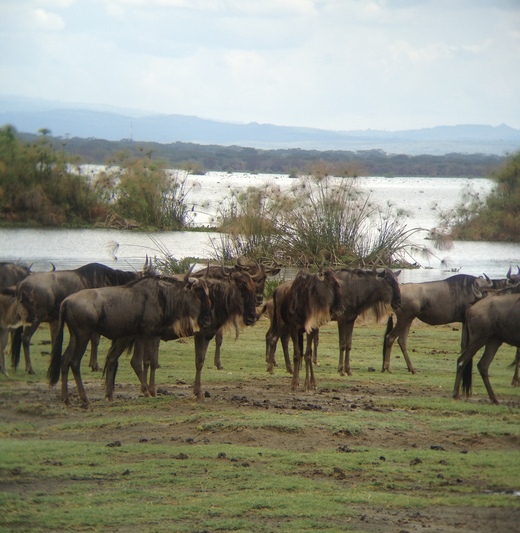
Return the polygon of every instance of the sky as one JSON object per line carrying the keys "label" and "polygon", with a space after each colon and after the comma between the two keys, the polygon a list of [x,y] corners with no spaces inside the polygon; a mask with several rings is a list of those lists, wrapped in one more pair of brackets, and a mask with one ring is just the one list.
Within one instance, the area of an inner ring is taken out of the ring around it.
{"label": "sky", "polygon": [[258,123],[337,130],[398,130],[462,124],[508,125],[520,130],[520,0],[0,0],[0,96],[16,96],[146,111],[152,114],[179,114],[236,123]]}

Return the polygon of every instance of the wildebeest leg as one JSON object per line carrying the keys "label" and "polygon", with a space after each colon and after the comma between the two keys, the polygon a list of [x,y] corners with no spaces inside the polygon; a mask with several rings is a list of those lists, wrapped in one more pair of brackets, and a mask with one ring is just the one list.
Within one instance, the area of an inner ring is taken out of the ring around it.
{"label": "wildebeest leg", "polygon": [[101,370],[98,364],[98,348],[100,341],[100,335],[97,333],[93,333],[90,339],[91,349],[89,364],[89,366],[93,372]]}
{"label": "wildebeest leg", "polygon": [[339,338],[340,354],[339,358],[338,371],[341,376],[345,376],[345,371],[349,377],[352,373],[350,367],[350,353],[352,344],[352,340],[354,324],[354,320],[349,321],[339,318],[338,321],[338,328]]}
{"label": "wildebeest leg", "polygon": [[224,368],[221,363],[221,358],[220,360],[221,352],[221,347],[223,340],[223,334],[222,330],[218,330],[216,333],[215,338],[215,350],[214,363],[215,367],[219,370],[223,370]]}
{"label": "wildebeest leg", "polygon": [[517,348],[515,360],[513,364],[515,367],[514,374],[512,380],[512,386],[515,387],[519,387],[520,385],[519,373],[520,361],[520,348]]}
{"label": "wildebeest leg", "polygon": [[141,384],[141,392],[145,397],[149,397],[151,395],[149,390],[148,381],[148,368],[150,365],[150,361],[146,359],[146,348],[144,339],[137,338],[134,345],[132,357],[130,363]]}
{"label": "wildebeest leg", "polygon": [[299,373],[300,369],[303,350],[303,333],[293,328],[291,332],[291,338],[293,342],[293,367],[292,390],[295,391],[299,388]]}
{"label": "wildebeest leg", "polygon": [[62,399],[68,406],[69,402],[67,386],[68,374],[69,367],[72,370],[76,384],[78,394],[82,402],[82,407],[87,407],[89,403],[81,377],[81,373],[80,368],[81,364],[81,360],[88,346],[89,338],[79,337],[81,338],[75,337],[74,350],[69,350],[70,344],[69,345],[64,353],[62,361]]}
{"label": "wildebeest leg", "polygon": [[[280,337],[278,333],[276,332],[274,327],[270,327],[273,325],[273,321],[266,334],[266,356],[267,370],[270,374],[274,374],[275,358],[275,354],[277,343]],[[282,345],[284,340],[282,336]],[[288,344],[288,339],[286,341]]]}
{"label": "wildebeest leg", "polygon": [[312,348],[311,349],[313,350],[312,355],[313,364],[317,366],[319,366],[318,356],[319,334],[319,329],[315,329],[308,335],[307,340],[307,344],[311,343],[312,344]]}
{"label": "wildebeest leg", "polygon": [[198,399],[202,399],[201,380],[201,373],[203,368],[208,347],[210,341],[213,335],[207,336],[203,333],[199,332],[194,335],[195,345],[195,357],[196,373],[194,387],[194,394]]}
{"label": "wildebeest leg", "polygon": [[[281,336],[281,343],[286,367],[286,371],[291,374],[293,374],[293,369],[292,367],[290,354],[289,345],[290,335],[286,330]],[[274,355],[273,358],[274,361]]]}
{"label": "wildebeest leg", "polygon": [[157,397],[155,377],[156,371],[160,367],[159,362],[159,354],[160,336],[145,340],[143,351],[144,351],[145,370],[145,375],[147,375],[149,367],[150,371],[150,377],[148,385],[149,394],[153,397]]}
{"label": "wildebeest leg", "polygon": [[0,373],[7,377],[9,377],[7,373],[5,362],[5,352],[8,342],[9,333],[7,328],[0,327]]}
{"label": "wildebeest leg", "polygon": [[408,371],[416,375],[416,371],[414,368],[407,351],[407,342],[408,336],[413,320],[407,321],[400,320],[398,319],[396,325],[385,337],[385,351],[382,371],[391,373],[390,364],[390,360],[392,347],[396,339],[398,339],[398,343],[407,365]]}
{"label": "wildebeest leg", "polygon": [[123,351],[126,349],[129,343],[128,338],[121,338],[113,340],[107,355],[104,369],[105,379],[105,396],[111,402],[113,399],[115,384],[115,379],[118,367],[118,360]]}
{"label": "wildebeest leg", "polygon": [[31,339],[34,334],[38,328],[41,323],[37,322],[23,327],[21,338],[22,347],[24,355],[25,367],[27,374],[33,374],[35,373],[32,366],[30,355],[30,349]]}
{"label": "wildebeest leg", "polygon": [[496,353],[498,349],[503,342],[496,338],[492,338],[487,344],[483,354],[477,366],[484,383],[490,399],[494,404],[500,404],[492,388],[489,378],[488,370],[490,365],[493,360]]}
{"label": "wildebeest leg", "polygon": [[[458,399],[460,398],[460,390],[465,368],[477,352],[485,343],[487,339],[482,340],[478,340],[466,346],[466,348],[457,360],[456,376],[455,381],[453,394],[453,398]],[[464,385],[466,396],[469,396],[471,387],[471,372],[466,378],[470,380]]]}
{"label": "wildebeest leg", "polygon": [[20,360],[20,353],[23,346],[26,369],[26,372],[30,374],[34,374],[32,367],[30,356],[30,341],[32,336],[40,324],[38,321],[37,322],[16,328],[12,337],[11,348],[11,365],[16,371]]}
{"label": "wildebeest leg", "polygon": [[[311,333],[306,335],[306,348],[304,357],[306,366],[306,371],[305,390],[316,390],[316,382],[313,369],[313,359],[312,355],[313,337],[313,333],[320,330],[315,329]],[[302,336],[302,346],[303,344],[303,334]],[[303,348],[303,346],[300,347]]]}

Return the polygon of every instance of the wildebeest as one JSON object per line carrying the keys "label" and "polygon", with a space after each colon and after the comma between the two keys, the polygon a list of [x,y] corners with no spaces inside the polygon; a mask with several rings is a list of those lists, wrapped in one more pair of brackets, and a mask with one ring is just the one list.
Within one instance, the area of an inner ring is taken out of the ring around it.
{"label": "wildebeest", "polygon": [[[266,355],[267,371],[272,374],[275,366],[277,366],[275,355],[278,340],[280,339],[287,373],[293,374],[293,370],[289,348],[290,334],[289,330],[287,326],[279,315],[276,330],[268,330],[268,336],[266,333]],[[317,356],[317,348],[319,341],[319,335],[310,336],[310,334],[306,334],[307,344],[306,351],[311,350],[312,360],[314,365],[318,365]],[[272,323],[275,311],[274,304],[274,298],[270,298],[259,310],[258,317],[267,314],[271,324]],[[278,296],[278,302],[283,301],[284,296],[292,284],[292,280],[280,284],[276,289]]]}
{"label": "wildebeest", "polygon": [[[93,332],[111,339],[129,337],[160,338],[166,329],[170,329],[178,337],[190,336],[210,322],[211,303],[207,286],[203,279],[180,281],[171,279],[167,281],[159,278],[149,276],[133,281],[126,285],[93,289],[84,289],[65,298],[61,305],[56,340],[52,350],[52,358],[48,373],[49,382],[52,386],[58,382],[61,371],[61,400],[69,404],[67,381],[69,368],[72,369],[79,395],[84,405],[89,404],[81,378],[80,366],[82,357]],[[66,324],[70,335],[69,343],[62,357],[63,330]]]}
{"label": "wildebeest", "polygon": [[0,262],[0,289],[2,289],[16,285],[20,281],[27,277],[30,273],[30,267],[18,262]]}
{"label": "wildebeest", "polygon": [[456,399],[460,397],[461,380],[463,390],[467,397],[471,393],[472,377],[472,372],[468,370],[468,365],[478,350],[485,346],[484,352],[477,366],[481,375],[490,399],[495,404],[499,403],[489,381],[488,369],[498,349],[504,342],[518,348],[520,347],[520,294],[507,294],[496,297],[487,297],[475,303],[466,313],[466,319],[463,327],[462,342],[463,348],[460,356],[457,361],[457,369],[453,395]]}
{"label": "wildebeest", "polygon": [[[19,324],[20,318],[16,310],[16,300],[14,296],[16,285],[30,274],[30,267],[20,263],[6,262],[0,262],[0,291],[7,291],[0,295],[0,373],[7,375],[5,363],[5,356],[9,335],[9,330]],[[26,357],[26,370],[32,374],[34,372],[30,363]]]}
{"label": "wildebeest", "polygon": [[[356,319],[360,316],[370,311],[375,315],[376,321],[387,314],[388,306],[395,310],[400,304],[400,292],[398,278],[400,271],[393,272],[389,269],[374,269],[370,270],[358,269],[342,269],[335,272],[341,283],[341,288],[343,312],[334,318],[338,323],[339,345],[340,350],[338,368],[339,375],[351,375],[350,362],[350,353],[352,345],[353,330]],[[319,329],[315,329],[308,334],[306,352],[307,356],[312,356],[314,364],[317,364],[317,351],[319,340]],[[287,342],[288,333],[281,329],[280,335],[288,372],[292,372],[287,356]],[[274,356],[270,362],[268,359],[268,371],[272,372],[274,361]],[[267,350],[266,357],[270,354],[274,354],[276,344]],[[281,291],[287,290],[288,285],[279,287]],[[267,342],[272,343],[278,341],[272,338]]]}
{"label": "wildebeest", "polygon": [[333,269],[326,269],[316,274],[311,274],[303,271],[299,272],[292,282],[280,285],[274,292],[273,297],[274,312],[272,321],[266,336],[266,360],[272,361],[277,341],[283,333],[286,327],[293,344],[293,367],[292,390],[297,390],[299,386],[299,372],[302,357],[305,358],[306,367],[305,390],[317,388],[312,365],[312,357],[307,349],[304,355],[303,348],[303,333],[309,334],[343,312],[341,289],[341,283]]}
{"label": "wildebeest", "polygon": [[[249,273],[255,285],[256,305],[259,306],[263,305],[265,285],[268,277],[277,275],[282,269],[276,265],[266,265],[255,262],[245,262],[240,259],[234,267],[221,266],[211,265],[192,274],[197,277],[208,276],[213,279],[223,279],[228,276],[234,271],[244,271]],[[215,347],[214,364],[217,369],[222,370],[224,368],[221,363],[221,348],[223,340],[223,331],[216,331],[215,338]]]}
{"label": "wildebeest", "polygon": [[[18,328],[13,343],[12,358],[13,366],[17,366],[20,356],[20,347],[23,345],[26,362],[30,360],[29,350],[30,338],[41,322],[49,322],[51,337],[51,342],[53,346],[58,326],[59,311],[61,303],[66,297],[80,290],[101,287],[123,285],[140,277],[143,273],[137,272],[117,270],[98,263],[91,263],[73,270],[69,270],[33,273],[18,284],[16,292],[19,304],[19,313],[25,325],[23,329]],[[97,355],[97,345],[100,339],[94,335],[90,363],[92,370],[98,370]]]}
{"label": "wildebeest", "polygon": [[[247,326],[253,325],[257,319],[255,301],[255,285],[251,277],[247,272],[232,271],[227,278],[219,279],[207,279],[211,304],[211,322],[194,333],[196,375],[194,385],[194,394],[197,398],[202,399],[201,380],[201,374],[207,352],[208,344],[217,332],[232,326],[238,333],[238,328],[241,323]],[[135,345],[131,363],[141,382],[142,390],[153,392],[154,383],[146,383],[146,366],[152,371],[158,366],[158,346],[145,339],[140,339]],[[132,342],[131,338],[115,340],[110,350],[105,367],[107,398],[112,399],[118,358],[121,354]],[[167,328],[162,332],[161,339],[165,341],[174,340],[179,338],[178,334],[171,328]]]}
{"label": "wildebeest", "polygon": [[401,306],[394,310],[397,320],[394,327],[392,314],[388,319],[383,346],[383,364],[382,371],[390,371],[390,357],[393,344],[397,338],[402,352],[407,364],[408,371],[414,374],[416,373],[407,351],[407,340],[412,321],[417,318],[429,325],[447,324],[453,322],[464,322],[468,306],[479,300],[474,288],[478,290],[483,287],[490,286],[492,281],[470,275],[458,274],[442,280],[419,283],[408,283],[400,285],[401,297]]}
{"label": "wildebeest", "polygon": [[336,274],[341,282],[342,302],[345,311],[336,318],[338,324],[339,342],[340,351],[338,369],[339,375],[351,375],[350,362],[350,353],[352,345],[353,329],[357,317],[371,310],[377,321],[386,314],[389,304],[394,311],[400,308],[401,302],[400,286],[397,279],[401,270],[394,272],[389,269],[375,269],[370,270],[358,269],[343,269]]}
{"label": "wildebeest", "polygon": [[[9,333],[12,328],[18,326],[20,322],[20,318],[17,311],[17,301],[14,295],[4,294],[0,293],[0,369],[0,373],[8,377],[5,361],[5,353],[9,338]],[[31,368],[29,373],[34,373]]]}

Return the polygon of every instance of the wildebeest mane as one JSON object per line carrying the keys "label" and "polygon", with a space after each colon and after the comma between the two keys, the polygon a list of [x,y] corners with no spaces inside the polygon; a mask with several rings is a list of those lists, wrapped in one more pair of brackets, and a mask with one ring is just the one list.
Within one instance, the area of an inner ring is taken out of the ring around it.
{"label": "wildebeest mane", "polygon": [[238,335],[237,322],[241,322],[243,310],[243,302],[241,297],[233,284],[228,282],[214,279],[210,285],[210,297],[212,304],[212,312],[215,324],[217,328],[224,327],[224,328],[234,326]]}
{"label": "wildebeest mane", "polygon": [[103,286],[108,286],[123,285],[136,279],[140,275],[136,272],[118,270],[99,263],[90,263],[75,270],[75,271],[84,281],[89,288],[93,288]]}
{"label": "wildebeest mane", "polygon": [[[301,270],[295,278],[290,289],[291,297],[283,300],[282,309],[282,317],[286,323],[292,322],[304,330],[309,333],[314,329],[319,327],[331,320],[331,307],[337,307],[341,305],[341,298],[339,292],[329,287],[332,293],[323,289],[323,282],[318,275],[307,273]],[[336,287],[339,288],[339,282]]]}
{"label": "wildebeest mane", "polygon": [[[391,309],[396,309],[401,303],[400,287],[396,277],[391,270],[385,268],[383,277],[391,289],[392,294],[390,302],[384,300],[379,291],[375,290],[380,286],[373,284],[377,281],[376,277],[382,274],[372,270],[357,269],[342,269],[339,273],[347,273],[349,277],[341,276],[340,279],[344,282],[345,305],[347,312],[351,311],[363,319],[372,319],[378,322],[383,318],[387,317]],[[358,280],[364,280],[363,286],[355,282]]]}
{"label": "wildebeest mane", "polygon": [[448,284],[449,290],[451,295],[455,298],[462,292],[471,291],[474,283],[476,279],[476,276],[465,274],[457,274],[447,278],[443,281]]}

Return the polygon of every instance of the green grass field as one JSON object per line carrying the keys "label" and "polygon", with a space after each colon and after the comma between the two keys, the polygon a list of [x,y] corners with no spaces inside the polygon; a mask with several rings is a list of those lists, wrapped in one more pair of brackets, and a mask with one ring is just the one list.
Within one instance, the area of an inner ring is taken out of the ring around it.
{"label": "green grass field", "polygon": [[[7,379],[0,375],[0,531],[154,531],[158,532],[237,531],[419,531],[513,531],[520,521],[520,389],[511,387],[513,348],[502,346],[490,370],[492,384],[501,404],[491,405],[479,375],[475,373],[473,395],[468,401],[451,399],[460,333],[450,326],[434,327],[414,325],[409,340],[410,355],[419,374],[409,374],[397,347],[393,347],[392,374],[380,373],[383,325],[355,327],[351,377],[340,377],[336,371],[338,353],[335,323],[321,329],[316,391],[291,392],[280,349],[276,352],[279,366],[273,376],[264,371],[266,321],[262,320],[235,340],[232,334],[224,338],[222,361],[226,369],[218,372],[212,365],[214,343],[210,345],[202,380],[207,396],[201,403],[192,397],[191,386],[195,374],[193,341],[162,343],[157,379],[159,391],[157,398],[143,398],[125,353],[121,358],[114,403],[104,399],[102,376],[87,369],[88,355],[84,356],[82,372],[92,407],[83,410],[75,396],[72,407],[61,405],[58,388],[49,390],[45,377],[49,361],[48,330],[43,326],[33,338],[32,357],[36,375],[26,376],[22,366]],[[103,340],[99,354],[102,363],[109,341]],[[70,391],[76,391],[72,374],[69,378]]]}

